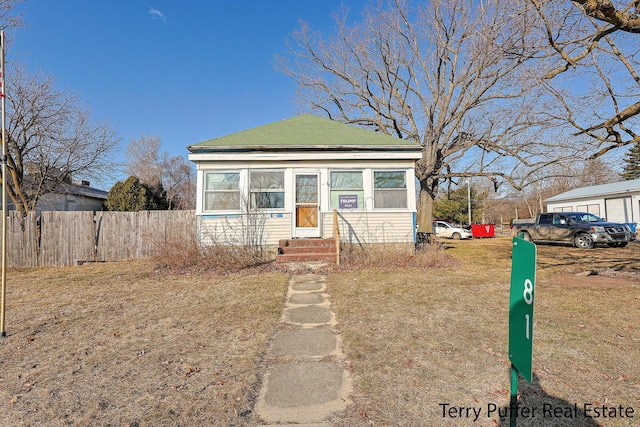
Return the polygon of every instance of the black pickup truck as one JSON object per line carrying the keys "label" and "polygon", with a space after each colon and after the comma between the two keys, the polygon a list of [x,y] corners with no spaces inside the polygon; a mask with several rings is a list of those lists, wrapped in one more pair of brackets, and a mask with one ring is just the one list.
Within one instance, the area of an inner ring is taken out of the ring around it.
{"label": "black pickup truck", "polygon": [[539,213],[535,221],[514,221],[513,228],[517,234],[523,233],[525,239],[538,243],[570,243],[579,248],[592,248],[599,243],[614,247],[623,247],[636,237],[627,224],[613,223],[607,222],[594,214],[580,212]]}

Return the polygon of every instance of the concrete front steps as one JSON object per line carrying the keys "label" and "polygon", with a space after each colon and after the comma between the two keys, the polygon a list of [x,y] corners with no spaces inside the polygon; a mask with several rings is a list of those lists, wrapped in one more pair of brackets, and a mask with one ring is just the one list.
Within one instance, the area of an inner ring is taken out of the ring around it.
{"label": "concrete front steps", "polygon": [[325,262],[336,263],[337,249],[334,238],[329,238],[325,239],[321,238],[310,238],[308,239],[288,239],[280,240],[276,258],[276,262],[280,263],[301,262]]}

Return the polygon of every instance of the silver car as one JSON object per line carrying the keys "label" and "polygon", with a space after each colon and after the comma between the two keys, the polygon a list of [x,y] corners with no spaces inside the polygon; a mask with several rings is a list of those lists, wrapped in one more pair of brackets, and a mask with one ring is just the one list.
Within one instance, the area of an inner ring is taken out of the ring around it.
{"label": "silver car", "polygon": [[433,221],[433,231],[437,237],[447,238],[451,238],[456,240],[465,239],[471,239],[472,235],[471,231],[461,228],[456,227],[445,221]]}

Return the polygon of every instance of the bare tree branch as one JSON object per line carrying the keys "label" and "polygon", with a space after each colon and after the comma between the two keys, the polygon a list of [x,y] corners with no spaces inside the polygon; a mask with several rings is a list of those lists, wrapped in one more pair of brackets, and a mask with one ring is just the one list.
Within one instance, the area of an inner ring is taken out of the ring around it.
{"label": "bare tree branch", "polygon": [[[638,0],[630,1],[591,0],[564,2],[537,0],[529,0],[539,16],[551,53],[546,58],[549,68],[541,67],[539,74],[543,79],[557,81],[543,84],[548,90],[554,86],[562,89],[551,89],[550,93],[557,102],[547,114],[558,124],[564,123],[574,129],[571,133],[575,136],[588,136],[592,141],[591,158],[599,157],[617,148],[637,142],[639,138],[637,128],[640,123],[640,104],[637,100],[640,95],[639,59],[637,34],[640,29],[639,4]],[[585,90],[580,86],[589,84],[589,90]]]}
{"label": "bare tree branch", "polygon": [[[583,9],[585,14],[596,19],[613,25],[616,29],[632,33],[640,33],[640,17],[639,13],[640,3],[636,0],[629,2],[627,6],[623,8],[616,7],[611,0],[571,0],[576,4],[580,5]],[[636,12],[631,12],[632,7]]]}

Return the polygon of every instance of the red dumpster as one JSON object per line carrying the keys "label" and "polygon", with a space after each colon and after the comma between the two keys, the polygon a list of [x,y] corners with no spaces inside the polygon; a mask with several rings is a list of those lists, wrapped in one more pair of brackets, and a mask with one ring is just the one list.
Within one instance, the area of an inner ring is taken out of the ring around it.
{"label": "red dumpster", "polygon": [[480,238],[495,237],[495,224],[472,224],[471,230],[473,238]]}

